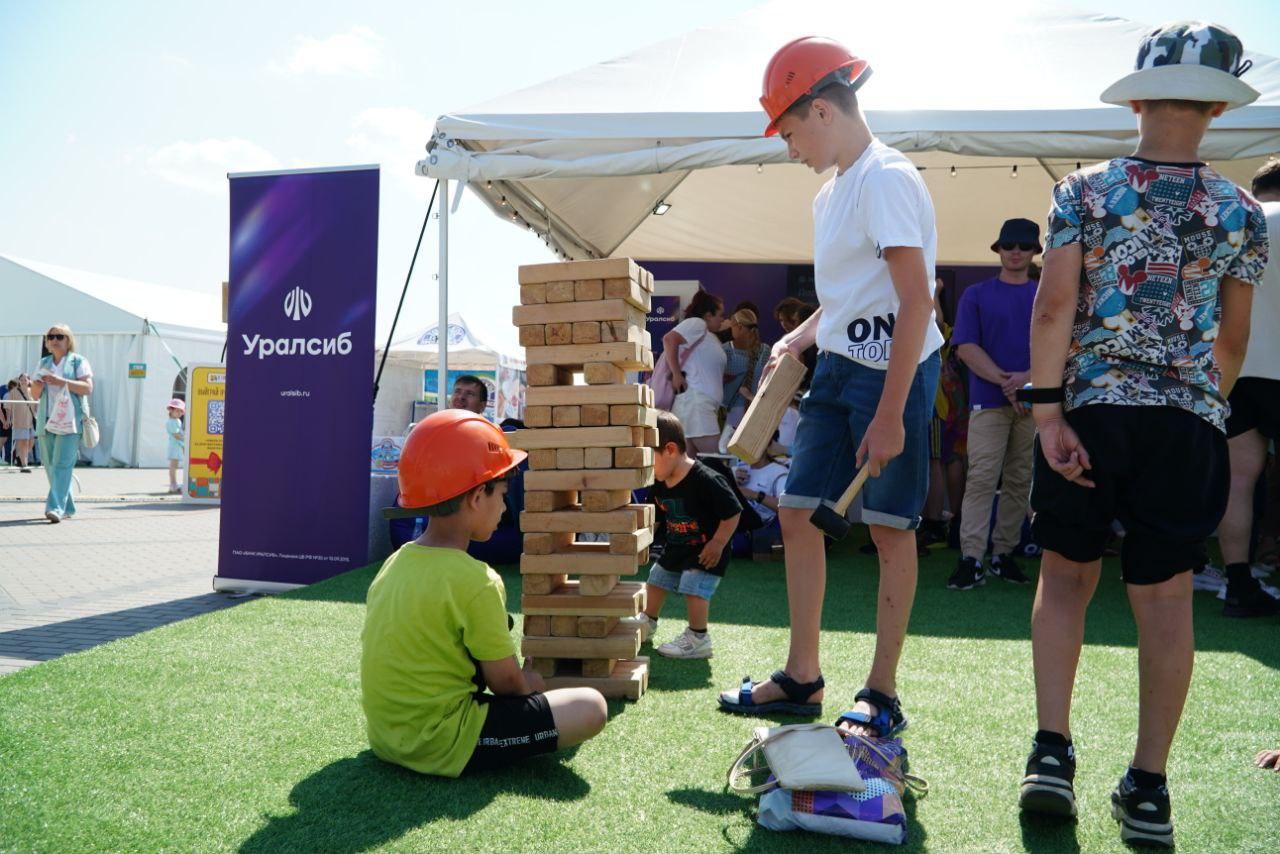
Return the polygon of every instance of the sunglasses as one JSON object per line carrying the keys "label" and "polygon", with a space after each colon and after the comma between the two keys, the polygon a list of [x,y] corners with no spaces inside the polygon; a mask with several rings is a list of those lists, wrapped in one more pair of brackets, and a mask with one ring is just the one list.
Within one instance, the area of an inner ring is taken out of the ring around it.
{"label": "sunglasses", "polygon": [[55,341],[61,341],[66,340],[66,335],[61,333],[50,333],[45,336],[46,340]]}
{"label": "sunglasses", "polygon": [[1030,252],[1036,250],[1038,247],[1034,244],[1016,243],[999,243],[999,249],[1006,251],[1012,251],[1016,249],[1026,252]]}

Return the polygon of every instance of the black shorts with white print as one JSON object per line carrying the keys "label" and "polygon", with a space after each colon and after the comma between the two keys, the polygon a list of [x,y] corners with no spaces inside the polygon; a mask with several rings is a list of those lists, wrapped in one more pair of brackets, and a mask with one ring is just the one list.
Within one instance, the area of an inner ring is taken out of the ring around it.
{"label": "black shorts with white print", "polygon": [[557,749],[559,735],[550,706],[544,694],[535,693],[524,696],[496,696],[488,694],[476,694],[475,701],[488,706],[488,713],[471,758],[463,770],[463,774],[505,767],[534,756],[553,752]]}

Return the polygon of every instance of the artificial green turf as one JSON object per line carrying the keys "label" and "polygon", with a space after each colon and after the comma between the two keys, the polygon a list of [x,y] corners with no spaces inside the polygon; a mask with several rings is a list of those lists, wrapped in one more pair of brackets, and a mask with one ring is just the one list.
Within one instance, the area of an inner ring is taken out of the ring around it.
{"label": "artificial green turf", "polygon": [[[711,607],[715,659],[680,663],[653,655],[649,694],[637,704],[611,702],[611,721],[601,736],[568,754],[539,758],[509,771],[456,781],[419,776],[379,762],[367,749],[358,697],[358,641],[371,566],[309,588],[178,623],[0,678],[0,850],[317,850],[704,851],[730,848],[860,850],[844,840],[807,834],[775,834],[754,825],[754,801],[724,792],[724,773],[754,724],[715,709],[715,691],[733,687],[745,672],[761,678],[783,662],[788,638],[782,565],[736,562]],[[1080,819],[1077,825],[1022,824],[1016,806],[1017,787],[1034,722],[1028,620],[1032,589],[995,582],[968,594],[943,589],[955,554],[943,551],[925,560],[899,687],[912,725],[906,736],[913,768],[933,784],[929,797],[909,803],[910,851],[1117,850],[1107,796],[1133,750],[1137,699],[1135,628],[1112,566],[1091,608],[1074,709]],[[1169,772],[1178,842],[1183,851],[1280,850],[1280,776],[1250,766],[1257,749],[1280,745],[1280,621],[1226,621],[1212,597],[1197,593],[1197,670]],[[832,562],[822,637],[830,717],[860,686],[873,644],[875,563],[845,548]],[[682,629],[683,605],[671,599],[659,631],[659,642]],[[506,573],[511,610],[519,610],[519,577]]]}

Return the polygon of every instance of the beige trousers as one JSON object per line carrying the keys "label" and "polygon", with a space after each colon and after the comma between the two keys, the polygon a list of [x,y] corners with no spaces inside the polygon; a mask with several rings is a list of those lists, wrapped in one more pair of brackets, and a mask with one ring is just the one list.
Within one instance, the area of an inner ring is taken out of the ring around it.
{"label": "beige trousers", "polygon": [[1001,488],[995,528],[991,535],[993,555],[1008,554],[1018,545],[1023,521],[1027,512],[1032,478],[1035,426],[1031,414],[1015,415],[1013,406],[970,411],[968,428],[968,467],[963,504],[960,535],[962,556],[981,560],[985,553],[993,500],[999,483]]}

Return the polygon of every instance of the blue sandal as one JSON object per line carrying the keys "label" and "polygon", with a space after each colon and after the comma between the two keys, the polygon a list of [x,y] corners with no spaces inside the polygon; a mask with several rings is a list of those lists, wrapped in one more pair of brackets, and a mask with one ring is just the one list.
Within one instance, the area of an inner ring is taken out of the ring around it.
{"label": "blue sandal", "polygon": [[864,700],[877,707],[876,715],[868,715],[864,712],[850,711],[845,712],[836,720],[835,725],[847,722],[869,727],[875,730],[878,737],[885,738],[892,738],[907,728],[908,722],[902,711],[898,697],[890,697],[874,689],[862,688],[855,696],[855,703]]}
{"label": "blue sandal", "polygon": [[784,714],[809,717],[821,715],[822,707],[820,702],[804,702],[814,693],[824,687],[825,683],[821,676],[811,683],[799,683],[780,670],[774,672],[770,678],[786,695],[786,699],[756,704],[752,699],[752,689],[757,684],[748,676],[744,677],[738,692],[722,692],[719,697],[720,708],[731,713],[753,716],[764,716],[776,714]]}

